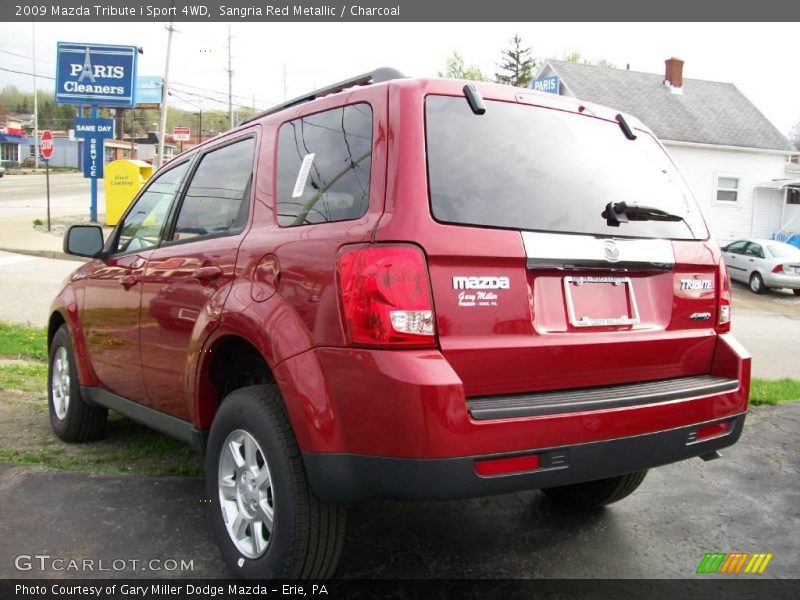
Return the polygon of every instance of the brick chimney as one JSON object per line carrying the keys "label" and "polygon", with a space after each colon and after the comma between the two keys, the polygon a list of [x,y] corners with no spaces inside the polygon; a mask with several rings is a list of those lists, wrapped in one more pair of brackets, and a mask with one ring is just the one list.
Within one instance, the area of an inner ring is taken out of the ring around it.
{"label": "brick chimney", "polygon": [[684,60],[673,57],[665,60],[665,78],[664,83],[673,93],[682,93],[683,79],[683,70]]}

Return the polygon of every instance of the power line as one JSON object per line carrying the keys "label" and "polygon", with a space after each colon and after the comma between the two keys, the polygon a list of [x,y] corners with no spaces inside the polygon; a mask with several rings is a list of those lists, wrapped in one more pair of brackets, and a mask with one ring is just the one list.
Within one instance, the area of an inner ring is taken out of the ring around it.
{"label": "power line", "polygon": [[[33,76],[34,74],[32,72],[22,71],[0,67],[0,70],[9,72],[17,74],[24,75]],[[36,75],[37,78],[42,78],[46,79],[55,80],[55,77],[48,76],[37,74]]]}
{"label": "power line", "polygon": [[[176,85],[210,93],[220,95],[224,97],[226,96],[225,92],[218,91],[179,82],[172,82],[172,85]],[[274,105],[280,103],[273,100],[262,99],[260,98],[255,98],[256,101],[261,104],[267,104]],[[251,98],[247,96],[233,94],[232,96],[235,98],[239,98],[243,100],[250,100]]]}
{"label": "power line", "polygon": [[34,60],[40,63],[53,65],[56,64],[51,61],[44,60],[40,59],[35,59],[31,56],[26,55],[6,50],[0,49],[0,53],[8,54],[14,56],[30,60]]}

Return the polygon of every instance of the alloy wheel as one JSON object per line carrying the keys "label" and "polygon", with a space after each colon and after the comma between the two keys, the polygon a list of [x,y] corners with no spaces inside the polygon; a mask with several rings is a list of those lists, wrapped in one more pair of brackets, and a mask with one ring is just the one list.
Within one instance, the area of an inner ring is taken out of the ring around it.
{"label": "alloy wheel", "polygon": [[54,353],[51,371],[51,399],[56,417],[59,421],[63,421],[67,414],[70,400],[70,371],[69,358],[65,347],[61,346]]}
{"label": "alloy wheel", "polygon": [[247,431],[236,429],[228,435],[222,447],[219,461],[218,484],[220,506],[227,531],[231,540],[241,554],[251,559],[261,557],[266,551],[270,542],[274,526],[274,514],[275,504],[272,479],[265,455],[257,440]]}

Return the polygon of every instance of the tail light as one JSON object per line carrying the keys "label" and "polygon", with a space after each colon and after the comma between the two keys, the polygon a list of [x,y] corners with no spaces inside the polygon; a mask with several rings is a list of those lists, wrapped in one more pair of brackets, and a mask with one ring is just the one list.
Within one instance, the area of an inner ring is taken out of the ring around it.
{"label": "tail light", "polygon": [[719,296],[717,332],[722,333],[729,332],[731,327],[731,284],[724,261],[720,258],[719,265]]}
{"label": "tail light", "polygon": [[344,250],[339,256],[338,267],[339,288],[345,326],[350,343],[358,345],[379,346],[433,347],[436,343],[433,308],[426,260],[420,249],[410,245],[373,245]]}
{"label": "tail light", "polygon": [[772,273],[777,273],[788,272],[788,271],[785,267],[785,265],[779,264],[773,268]]}

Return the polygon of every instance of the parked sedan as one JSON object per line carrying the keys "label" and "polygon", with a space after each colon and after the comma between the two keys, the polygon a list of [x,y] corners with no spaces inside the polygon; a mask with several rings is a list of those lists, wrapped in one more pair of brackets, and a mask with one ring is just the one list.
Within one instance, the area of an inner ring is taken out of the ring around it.
{"label": "parked sedan", "polygon": [[789,244],[768,239],[747,239],[733,242],[722,249],[724,260],[731,278],[748,284],[753,293],[761,294],[768,288],[790,288],[795,295],[800,295],[800,249]]}

